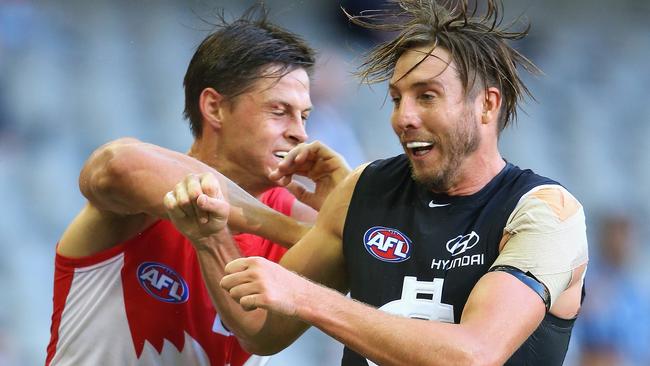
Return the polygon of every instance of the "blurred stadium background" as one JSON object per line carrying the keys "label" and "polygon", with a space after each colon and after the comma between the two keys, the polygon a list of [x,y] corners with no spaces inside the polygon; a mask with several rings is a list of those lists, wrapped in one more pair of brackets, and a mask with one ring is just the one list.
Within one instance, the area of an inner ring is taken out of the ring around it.
{"label": "blurred stadium background", "polygon": [[[0,253],[0,365],[43,365],[49,335],[54,247],[63,230],[84,203],[77,187],[77,175],[86,157],[100,144],[120,136],[131,136],[184,152],[191,143],[190,131],[182,118],[183,100],[182,78],[193,51],[210,28],[201,18],[210,20],[218,7],[226,8],[226,15],[238,16],[253,1],[83,0],[48,1],[0,0]],[[538,101],[527,103],[518,123],[503,135],[500,148],[508,160],[559,180],[581,200],[587,211],[591,258],[584,317],[578,321],[566,365],[650,365],[650,265],[649,233],[650,229],[650,2],[646,0],[609,1],[601,0],[506,0],[507,19],[524,13],[533,25],[530,37],[516,45],[545,71],[545,76],[525,78]],[[342,18],[339,4],[352,9],[375,8],[377,1],[267,0],[273,20],[302,35],[320,51],[320,63],[311,89],[316,108],[307,126],[311,138],[323,140],[344,154],[352,165],[401,152],[389,126],[390,102],[384,105],[386,86],[364,87],[350,75],[359,60],[359,55],[376,40],[372,34],[359,33]],[[341,347],[314,329],[294,345],[276,357],[270,365],[337,365]]]}

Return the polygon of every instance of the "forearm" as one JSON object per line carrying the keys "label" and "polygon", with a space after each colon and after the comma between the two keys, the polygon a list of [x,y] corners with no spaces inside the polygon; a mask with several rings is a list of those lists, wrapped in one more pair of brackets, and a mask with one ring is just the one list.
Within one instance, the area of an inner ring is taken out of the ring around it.
{"label": "forearm", "polygon": [[263,204],[211,167],[187,155],[153,145],[140,142],[134,139],[122,139],[105,145],[96,151],[87,162],[81,173],[79,181],[81,190],[91,203],[98,208],[126,215],[145,213],[153,216],[165,218],[166,212],[161,198],[189,173],[199,174],[209,172],[218,177],[222,190],[232,209],[229,224],[236,231],[253,233],[270,239],[285,246],[291,246],[305,233],[309,226],[296,221],[271,209]]}
{"label": "forearm", "polygon": [[194,243],[199,263],[204,281],[211,298],[219,313],[225,325],[234,333],[245,335],[254,334],[260,329],[265,317],[264,311],[260,310],[253,312],[245,312],[240,305],[231,298],[226,291],[221,288],[220,282],[225,274],[224,269],[227,263],[242,256],[226,229],[223,232],[203,239],[201,243]]}
{"label": "forearm", "polygon": [[219,285],[224,275],[224,268],[227,263],[242,256],[230,237],[225,231],[204,239],[202,243],[195,243],[196,250],[204,281],[214,304],[225,326],[236,335],[242,345],[248,352],[260,354],[273,354],[285,348],[290,344],[306,329],[306,325],[298,320],[271,313],[263,309],[259,309],[251,311],[245,311],[238,302],[234,301],[228,292]]}
{"label": "forearm", "polygon": [[462,325],[406,318],[389,314],[348,298],[330,289],[313,284],[308,295],[303,297],[305,303],[298,307],[298,317],[304,321],[319,328],[365,357],[380,365],[461,365],[490,364],[482,354],[483,335],[477,333]]}

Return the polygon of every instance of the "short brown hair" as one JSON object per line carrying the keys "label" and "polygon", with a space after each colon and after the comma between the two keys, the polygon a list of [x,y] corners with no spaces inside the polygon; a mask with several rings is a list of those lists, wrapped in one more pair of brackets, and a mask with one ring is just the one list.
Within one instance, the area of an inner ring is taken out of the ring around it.
{"label": "short brown hair", "polygon": [[[365,11],[357,15],[346,14],[352,23],[370,29],[394,32],[399,32],[395,39],[381,43],[367,54],[357,74],[363,82],[370,83],[380,82],[390,79],[393,73],[398,59],[407,50],[418,47],[431,46],[431,51],[438,46],[447,50],[456,66],[459,77],[467,95],[477,85],[485,88],[495,86],[502,92],[503,100],[498,127],[501,132],[511,121],[516,120],[518,106],[526,95],[532,98],[532,95],[521,79],[517,71],[519,66],[532,73],[540,73],[539,69],[528,59],[508,44],[506,40],[519,40],[526,36],[530,28],[529,24],[521,31],[510,31],[515,22],[503,27],[502,2],[493,0],[487,0],[486,9],[483,15],[478,15],[478,4],[469,10],[467,0],[449,1],[421,0],[393,0],[389,2],[392,6],[386,9]],[[417,67],[428,55],[424,55],[422,60],[412,68]]]}
{"label": "short brown hair", "polygon": [[[202,91],[210,86],[226,97],[233,98],[248,91],[259,78],[266,77],[278,77],[301,67],[310,75],[315,63],[315,52],[302,38],[270,22],[267,10],[260,2],[250,8],[238,19],[230,23],[225,20],[223,14],[219,15],[217,30],[206,37],[198,47],[189,65],[184,79],[185,95],[185,105],[184,116],[189,120],[192,133],[197,139],[202,133],[202,119],[199,107],[199,98]],[[277,66],[271,74],[266,73],[265,69],[270,65]]]}

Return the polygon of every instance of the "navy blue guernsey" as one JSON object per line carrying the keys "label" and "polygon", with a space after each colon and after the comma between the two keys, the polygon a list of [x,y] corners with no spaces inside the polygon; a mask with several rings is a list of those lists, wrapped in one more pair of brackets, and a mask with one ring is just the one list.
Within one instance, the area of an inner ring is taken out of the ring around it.
{"label": "navy blue guernsey", "polygon": [[[351,297],[390,313],[416,318],[459,323],[464,306],[473,287],[488,270],[497,257],[507,220],[522,196],[538,185],[559,183],[507,163],[503,170],[478,192],[469,196],[452,196],[434,193],[414,182],[407,156],[400,155],[393,158],[373,162],[363,171],[355,188],[347,214],[343,236],[343,245]],[[573,321],[559,319],[548,313],[541,325],[511,358],[506,365],[561,365],[567,348]],[[344,366],[375,365],[346,347],[342,362]]]}

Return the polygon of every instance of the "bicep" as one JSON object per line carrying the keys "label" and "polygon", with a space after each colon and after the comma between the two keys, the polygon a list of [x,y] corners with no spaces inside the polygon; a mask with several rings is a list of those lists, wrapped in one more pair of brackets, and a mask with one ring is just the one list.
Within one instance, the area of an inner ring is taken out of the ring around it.
{"label": "bicep", "polygon": [[485,274],[477,283],[473,289],[464,308],[460,324],[471,332],[473,336],[478,338],[487,359],[492,360],[496,364],[503,364],[537,328],[545,316],[546,308],[544,303],[538,294],[518,279],[508,273],[497,271]]}
{"label": "bicep", "polygon": [[286,268],[312,280],[342,292],[347,290],[341,239],[338,235],[324,230],[316,225],[310,229],[304,237],[285,254],[280,263]]}
{"label": "bicep", "polygon": [[342,292],[347,291],[347,280],[345,268],[345,261],[343,251],[342,234],[349,205],[354,189],[361,173],[365,168],[365,164],[347,176],[326,199],[317,217],[315,225],[286,253],[281,262],[283,266],[310,279]]}
{"label": "bicep", "polygon": [[[574,278],[573,273],[588,261],[588,256],[584,212],[581,205],[565,190],[558,186],[550,186],[534,191],[521,200],[511,215],[506,226],[500,252],[493,266],[511,266],[532,274],[549,290],[551,304],[554,304],[559,297],[569,286]],[[576,301],[575,306],[580,302]]]}
{"label": "bicep", "polygon": [[95,254],[112,247],[124,241],[129,239],[153,223],[157,219],[143,214],[137,215],[122,216],[107,211],[103,211],[97,208],[88,202],[81,211],[73,220],[64,232],[57,247],[57,254],[72,258],[79,258]]}
{"label": "bicep", "polygon": [[315,222],[318,214],[318,212],[312,208],[308,206],[296,199],[295,199],[292,205],[291,212],[291,217],[299,222],[310,223],[310,224]]}

